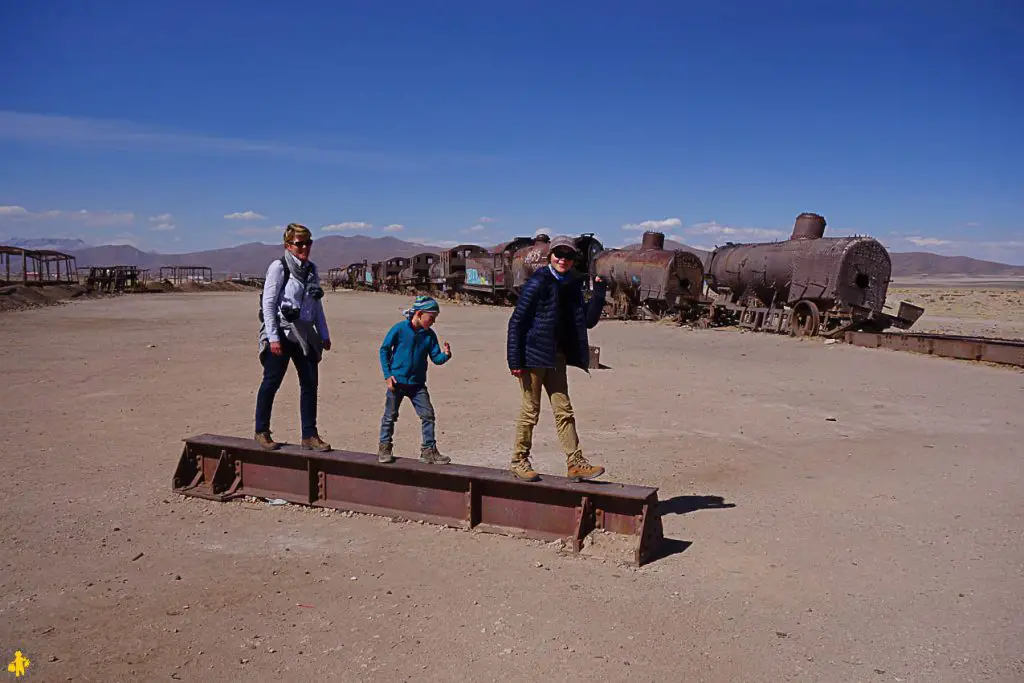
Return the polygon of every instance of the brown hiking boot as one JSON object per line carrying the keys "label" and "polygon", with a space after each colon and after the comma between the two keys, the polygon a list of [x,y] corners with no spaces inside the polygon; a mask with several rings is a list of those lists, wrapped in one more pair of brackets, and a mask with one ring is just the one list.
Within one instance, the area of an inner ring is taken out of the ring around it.
{"label": "brown hiking boot", "polygon": [[280,448],[280,444],[274,442],[271,436],[271,432],[267,431],[268,432],[259,432],[255,433],[255,439],[262,448],[266,450],[276,450]]}
{"label": "brown hiking boot", "polygon": [[446,464],[451,462],[450,458],[441,454],[435,445],[430,447],[421,448],[420,461],[430,464]]}
{"label": "brown hiking boot", "polygon": [[606,471],[602,466],[591,465],[582,454],[578,453],[568,459],[567,468],[567,477],[574,482],[579,482],[585,480],[593,479],[601,475]]}
{"label": "brown hiking boot", "polygon": [[393,444],[389,442],[382,442],[378,444],[377,462],[384,464],[391,463],[395,461],[393,454]]}
{"label": "brown hiking boot", "polygon": [[510,468],[511,473],[520,480],[532,482],[540,479],[538,473],[534,470],[528,457],[525,457],[519,460],[512,461]]}
{"label": "brown hiking boot", "polygon": [[301,444],[302,448],[321,452],[331,451],[331,446],[322,440],[318,434],[312,437],[302,439]]}

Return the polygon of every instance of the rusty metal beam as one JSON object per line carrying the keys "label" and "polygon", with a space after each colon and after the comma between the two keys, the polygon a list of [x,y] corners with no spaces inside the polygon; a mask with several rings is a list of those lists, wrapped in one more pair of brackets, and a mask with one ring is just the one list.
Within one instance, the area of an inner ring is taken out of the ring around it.
{"label": "rusty metal beam", "polygon": [[883,348],[967,360],[980,361],[1024,367],[1024,341],[961,336],[917,333],[891,333],[847,332],[844,339],[849,344],[871,348]]}
{"label": "rusty metal beam", "polygon": [[287,445],[276,451],[265,451],[250,439],[205,434],[187,438],[173,478],[173,491],[185,495],[223,502],[245,496],[283,499],[298,504],[339,509],[549,541],[562,539],[575,552],[579,552],[587,535],[596,529],[635,537],[634,560],[637,567],[653,559],[664,541],[656,488],[604,482],[572,482],[566,478],[544,475],[540,481],[530,483],[517,480],[508,471],[468,465],[428,465],[413,459],[399,458],[392,464],[378,464],[375,454],[333,450],[323,454]]}

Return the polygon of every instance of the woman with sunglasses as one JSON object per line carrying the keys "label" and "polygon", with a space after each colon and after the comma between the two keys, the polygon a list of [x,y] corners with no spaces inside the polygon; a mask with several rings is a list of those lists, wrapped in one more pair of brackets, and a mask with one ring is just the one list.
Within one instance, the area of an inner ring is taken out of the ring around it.
{"label": "woman with sunglasses", "polygon": [[542,390],[546,391],[554,414],[557,433],[567,461],[567,476],[574,481],[596,478],[605,472],[604,468],[589,463],[580,450],[573,409],[568,393],[567,366],[575,366],[587,371],[589,364],[588,330],[597,324],[604,304],[606,285],[600,278],[595,278],[593,295],[588,304],[584,302],[583,291],[584,278],[572,269],[578,253],[573,240],[565,235],[551,239],[547,266],[539,268],[523,286],[508,325],[507,358],[511,374],[518,379],[521,391],[521,406],[516,428],[516,436],[510,469],[513,475],[524,481],[537,481],[539,476],[530,463],[533,430],[538,422]]}
{"label": "woman with sunglasses", "polygon": [[259,338],[259,356],[263,369],[263,378],[257,394],[255,422],[255,439],[265,449],[274,450],[280,447],[271,437],[270,422],[274,398],[288,368],[289,360],[295,366],[300,386],[301,443],[303,448],[326,452],[332,448],[320,438],[317,427],[318,366],[324,350],[331,350],[331,341],[322,304],[323,291],[316,266],[309,258],[313,241],[310,231],[304,226],[292,222],[284,232],[285,255],[269,265],[261,300],[260,318],[262,322]]}

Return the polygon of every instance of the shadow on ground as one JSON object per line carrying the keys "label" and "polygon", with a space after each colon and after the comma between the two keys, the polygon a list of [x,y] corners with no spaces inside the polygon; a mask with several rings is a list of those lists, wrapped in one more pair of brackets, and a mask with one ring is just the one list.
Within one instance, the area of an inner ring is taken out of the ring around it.
{"label": "shadow on ground", "polygon": [[701,510],[710,509],[727,509],[736,507],[735,503],[726,503],[722,496],[703,496],[681,495],[660,502],[658,510],[661,515],[674,514],[682,515]]}
{"label": "shadow on ground", "polygon": [[[683,515],[701,510],[714,509],[727,509],[736,507],[735,503],[726,503],[722,496],[704,496],[682,495],[659,502],[658,511],[661,516],[672,514]],[[655,554],[652,555],[649,561],[657,561],[686,551],[694,543],[665,537]]]}

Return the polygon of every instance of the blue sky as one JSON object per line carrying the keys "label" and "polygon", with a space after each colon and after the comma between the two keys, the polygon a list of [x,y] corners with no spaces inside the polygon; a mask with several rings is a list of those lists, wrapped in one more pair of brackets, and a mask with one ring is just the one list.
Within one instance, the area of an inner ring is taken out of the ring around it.
{"label": "blue sky", "polygon": [[784,2],[296,2],[56,0],[0,3],[0,236],[77,236],[93,244],[121,242],[162,251],[185,251],[280,239],[280,226],[294,220],[312,227],[315,234],[387,234],[418,241],[491,243],[546,227],[555,232],[595,231],[611,247],[635,240],[644,226],[656,226],[694,246],[785,237],[801,210],[825,214],[831,234],[872,234],[895,251],[927,250],[1024,264],[1024,133],[1024,6],[1019,0]]}

